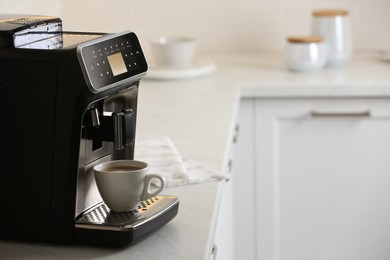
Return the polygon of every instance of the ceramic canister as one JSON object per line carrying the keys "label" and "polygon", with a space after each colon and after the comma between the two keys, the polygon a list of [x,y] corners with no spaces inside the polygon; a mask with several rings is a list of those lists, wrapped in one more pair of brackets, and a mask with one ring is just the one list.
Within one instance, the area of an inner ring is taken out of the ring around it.
{"label": "ceramic canister", "polygon": [[310,32],[314,35],[318,35],[324,37],[324,42],[328,45],[329,51],[328,55],[327,66],[336,66],[344,64],[351,58],[353,50],[352,38],[349,18],[347,10],[337,9],[332,9],[330,10],[317,10],[313,11],[312,32]]}
{"label": "ceramic canister", "polygon": [[319,70],[324,67],[327,60],[327,48],[323,41],[322,37],[312,36],[306,36],[302,37],[288,37],[284,56],[287,67],[292,71],[302,72],[315,71]]}

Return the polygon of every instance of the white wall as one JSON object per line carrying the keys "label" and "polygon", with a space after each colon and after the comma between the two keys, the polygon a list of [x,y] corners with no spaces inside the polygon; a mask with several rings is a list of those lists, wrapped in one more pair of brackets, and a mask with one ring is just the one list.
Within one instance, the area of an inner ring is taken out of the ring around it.
{"label": "white wall", "polygon": [[144,48],[148,48],[147,39],[163,34],[183,34],[193,36],[198,39],[199,51],[207,52],[232,50],[236,51],[265,50],[280,50],[284,47],[286,36],[308,34],[310,30],[311,16],[311,11],[320,8],[347,8],[350,12],[350,18],[352,22],[355,50],[370,50],[384,48],[390,49],[390,0],[384,0],[109,0],[40,0],[36,1],[24,0],[15,0],[0,4],[1,12],[17,12],[59,15],[63,20],[65,30],[79,30],[113,32],[129,29],[134,30],[140,38]]}
{"label": "white wall", "polygon": [[61,6],[62,0],[35,0],[31,1],[27,0],[14,0],[10,1],[2,0],[0,2],[0,13],[8,13],[31,14],[39,14],[46,15],[61,16]]}

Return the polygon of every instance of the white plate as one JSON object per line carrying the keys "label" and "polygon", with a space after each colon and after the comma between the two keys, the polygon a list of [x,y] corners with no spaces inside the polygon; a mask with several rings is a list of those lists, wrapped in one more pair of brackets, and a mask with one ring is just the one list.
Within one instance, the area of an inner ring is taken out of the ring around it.
{"label": "white plate", "polygon": [[145,79],[161,79],[165,80],[174,79],[179,79],[196,77],[209,74],[216,70],[216,64],[211,61],[198,61],[200,62],[195,62],[187,66],[162,66],[150,65],[147,73]]}

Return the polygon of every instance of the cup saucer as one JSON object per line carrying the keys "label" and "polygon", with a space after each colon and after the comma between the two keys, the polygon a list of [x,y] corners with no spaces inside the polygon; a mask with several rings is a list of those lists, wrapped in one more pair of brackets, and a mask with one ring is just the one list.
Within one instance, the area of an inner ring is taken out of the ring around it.
{"label": "cup saucer", "polygon": [[210,60],[202,60],[200,61],[195,61],[188,65],[182,66],[159,66],[154,64],[150,64],[148,71],[144,79],[163,80],[180,79],[196,77],[209,74],[216,70],[216,64]]}

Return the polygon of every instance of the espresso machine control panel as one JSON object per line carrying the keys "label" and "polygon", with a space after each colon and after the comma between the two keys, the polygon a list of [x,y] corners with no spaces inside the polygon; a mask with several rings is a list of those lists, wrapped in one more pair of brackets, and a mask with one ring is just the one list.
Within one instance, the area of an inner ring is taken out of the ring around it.
{"label": "espresso machine control panel", "polygon": [[143,53],[137,36],[132,31],[127,31],[120,34],[105,35],[92,41],[84,43],[78,45],[77,50],[78,58],[86,81],[89,88],[94,94],[116,86],[126,81],[134,82],[141,78],[146,72],[148,68],[146,60]]}

